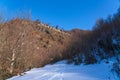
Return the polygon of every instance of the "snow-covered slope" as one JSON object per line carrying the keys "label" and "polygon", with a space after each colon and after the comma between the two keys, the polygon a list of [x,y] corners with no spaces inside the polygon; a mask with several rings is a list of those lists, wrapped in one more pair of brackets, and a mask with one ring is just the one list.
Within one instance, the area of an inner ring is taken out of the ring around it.
{"label": "snow-covered slope", "polygon": [[82,65],[84,64],[76,66],[72,64],[66,64],[66,62],[64,61],[62,61],[55,64],[51,65],[48,65],[42,68],[35,68],[25,73],[25,75],[21,76],[15,76],[7,80],[114,80],[114,76],[112,76],[111,69],[112,63],[105,64],[107,63],[103,62],[99,63],[101,64],[86,65]]}

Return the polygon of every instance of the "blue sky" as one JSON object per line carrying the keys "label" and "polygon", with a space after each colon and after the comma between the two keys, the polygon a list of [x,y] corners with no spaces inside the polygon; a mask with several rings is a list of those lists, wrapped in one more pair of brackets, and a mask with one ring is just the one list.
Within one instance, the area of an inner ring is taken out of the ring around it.
{"label": "blue sky", "polygon": [[32,17],[33,20],[38,19],[39,19],[43,22],[48,23],[53,26],[58,25],[60,26],[58,27],[65,29],[65,30],[69,30],[74,28],[78,28],[86,30],[88,29],[92,29],[93,26],[98,18],[107,18],[108,15],[111,15],[117,12],[117,10],[120,4],[119,0],[0,0],[0,12],[3,12],[7,14],[2,14],[7,18],[11,17],[17,13],[15,12],[24,11],[31,11]]}

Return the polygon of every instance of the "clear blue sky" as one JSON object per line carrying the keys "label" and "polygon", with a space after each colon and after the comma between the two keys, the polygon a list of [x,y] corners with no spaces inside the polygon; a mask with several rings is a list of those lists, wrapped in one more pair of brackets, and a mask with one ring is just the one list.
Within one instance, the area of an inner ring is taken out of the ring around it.
{"label": "clear blue sky", "polygon": [[59,24],[60,28],[64,28],[65,30],[69,30],[74,28],[87,29],[92,29],[93,25],[94,25],[96,20],[99,18],[107,18],[108,15],[111,15],[117,12],[117,10],[120,4],[119,0],[0,0],[0,12],[5,12],[7,13],[3,15],[7,17],[9,16],[10,17],[15,14],[17,13],[15,12],[21,10],[19,11],[25,10],[23,11],[28,11],[30,10],[32,15],[32,19],[35,20],[35,19],[39,19],[44,22],[47,23],[51,23],[49,24],[54,26]]}

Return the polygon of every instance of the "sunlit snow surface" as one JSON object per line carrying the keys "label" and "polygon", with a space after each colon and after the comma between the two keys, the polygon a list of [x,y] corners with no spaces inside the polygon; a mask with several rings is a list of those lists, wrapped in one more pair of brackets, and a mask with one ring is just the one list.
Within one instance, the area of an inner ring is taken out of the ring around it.
{"label": "sunlit snow surface", "polygon": [[61,61],[61,62],[56,63],[52,65],[48,65],[42,68],[35,68],[31,70],[26,72],[25,75],[21,76],[15,76],[7,80],[114,80],[114,76],[112,76],[111,69],[112,63],[105,64],[107,63],[103,62],[99,63],[101,64],[86,65],[82,65],[84,64],[76,66],[72,64],[66,64],[66,62],[65,61]]}

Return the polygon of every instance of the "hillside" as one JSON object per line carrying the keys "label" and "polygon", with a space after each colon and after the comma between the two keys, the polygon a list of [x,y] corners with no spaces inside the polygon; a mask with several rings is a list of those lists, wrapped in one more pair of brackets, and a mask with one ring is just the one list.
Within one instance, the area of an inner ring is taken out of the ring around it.
{"label": "hillside", "polygon": [[[10,66],[14,65],[14,70],[11,72],[15,74],[19,72],[19,71],[22,72],[28,70],[33,67],[38,67],[43,66],[46,64],[55,62],[59,60],[67,58],[64,56],[67,54],[63,54],[63,53],[68,45],[67,44],[69,43],[69,39],[71,35],[68,33],[64,31],[57,29],[51,27],[46,24],[41,23],[39,22],[35,22],[28,20],[24,20],[16,18],[16,19],[10,21],[3,24],[1,24],[0,29],[0,49],[0,58],[1,62],[0,65],[0,70],[2,70],[6,72],[10,70]],[[5,62],[3,66],[3,64],[4,60]],[[12,61],[13,63],[10,62]]]}

